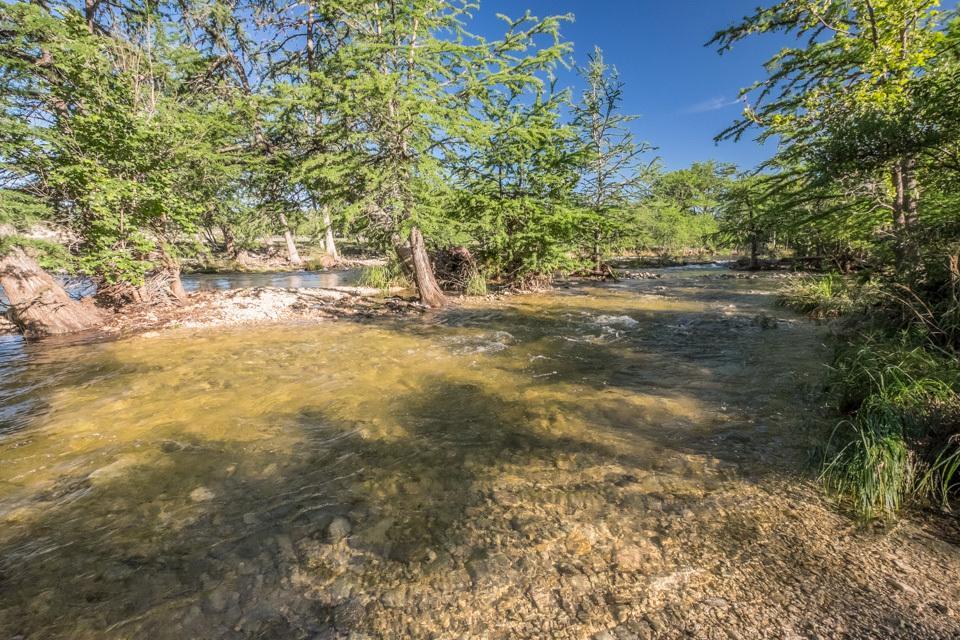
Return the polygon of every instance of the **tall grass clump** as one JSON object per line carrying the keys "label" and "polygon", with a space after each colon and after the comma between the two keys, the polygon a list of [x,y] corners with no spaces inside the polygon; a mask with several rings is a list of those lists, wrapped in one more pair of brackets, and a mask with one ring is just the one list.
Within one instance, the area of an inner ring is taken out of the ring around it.
{"label": "tall grass clump", "polygon": [[854,283],[850,278],[835,274],[827,274],[822,276],[810,276],[796,279],[780,292],[778,299],[779,304],[806,314],[817,319],[836,318],[864,308],[870,305],[873,300],[874,288],[870,283]]}
{"label": "tall grass clump", "polygon": [[360,286],[368,287],[386,291],[392,288],[399,287],[406,288],[411,286],[411,284],[400,268],[398,264],[392,262],[384,265],[378,265],[368,266],[363,269],[359,277],[359,282]]}
{"label": "tall grass clump", "polygon": [[473,270],[467,278],[464,288],[465,294],[469,296],[485,296],[488,292],[487,282],[485,277],[479,270]]}
{"label": "tall grass clump", "polygon": [[847,503],[861,520],[887,519],[899,511],[914,483],[915,465],[912,454],[895,420],[885,413],[864,412],[851,421],[845,421],[836,427],[827,449],[836,448],[836,452],[825,460],[821,478],[827,490],[841,501]]}
{"label": "tall grass clump", "polygon": [[957,446],[958,385],[960,369],[955,358],[929,348],[915,332],[903,331],[897,334],[881,333],[859,334],[856,342],[838,353],[831,381],[839,409],[850,416],[834,429],[825,445],[821,478],[827,490],[863,521],[891,520],[908,501],[935,503],[946,509],[960,479],[960,450]]}

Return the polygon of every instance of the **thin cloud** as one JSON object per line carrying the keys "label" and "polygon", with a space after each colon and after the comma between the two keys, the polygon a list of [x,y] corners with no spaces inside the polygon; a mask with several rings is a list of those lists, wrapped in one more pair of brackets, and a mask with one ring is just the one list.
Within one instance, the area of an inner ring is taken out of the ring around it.
{"label": "thin cloud", "polygon": [[724,109],[740,103],[739,99],[730,100],[723,97],[715,97],[691,106],[684,110],[684,113],[693,114],[709,112]]}

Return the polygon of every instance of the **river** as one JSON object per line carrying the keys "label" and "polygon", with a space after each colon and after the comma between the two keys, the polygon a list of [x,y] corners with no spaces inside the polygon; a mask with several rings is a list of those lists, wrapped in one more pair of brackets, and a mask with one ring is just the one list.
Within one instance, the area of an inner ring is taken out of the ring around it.
{"label": "river", "polygon": [[[956,556],[903,532],[866,549],[809,482],[809,430],[824,421],[820,382],[828,355],[821,329],[773,304],[776,281],[678,270],[661,278],[605,285],[571,284],[551,292],[468,303],[420,318],[206,330],[175,330],[117,341],[4,342],[0,376],[0,638],[546,638],[753,637],[928,636],[960,629],[960,624],[908,606],[914,600],[956,597],[956,590],[917,579],[896,597],[883,587],[891,561],[910,562],[922,578],[937,567],[960,570]],[[908,622],[885,635],[891,614]],[[879,588],[860,580],[874,572]]]}
{"label": "river", "polygon": [[[215,273],[198,273],[184,274],[181,279],[184,289],[188,292],[260,287],[293,288],[325,288],[343,286],[357,286],[363,269],[353,268],[349,269],[322,271],[237,272]],[[84,277],[59,277],[60,281],[71,296],[78,299],[94,295],[97,289],[96,284]],[[0,287],[0,305],[7,304],[7,299]]]}

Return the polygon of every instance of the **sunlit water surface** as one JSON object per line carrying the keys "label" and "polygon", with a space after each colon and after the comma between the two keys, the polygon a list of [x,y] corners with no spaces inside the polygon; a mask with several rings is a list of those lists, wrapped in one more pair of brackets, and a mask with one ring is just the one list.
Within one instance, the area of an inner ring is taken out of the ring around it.
{"label": "sunlit water surface", "polygon": [[[804,385],[817,378],[823,356],[815,330],[772,305],[772,282],[707,279],[694,273],[676,273],[659,280],[600,286],[576,285],[553,292],[463,306],[441,314],[392,321],[171,332],[113,342],[54,341],[37,344],[6,338],[0,349],[0,637],[63,638],[312,637],[333,620],[332,607],[345,598],[379,597],[379,577],[400,566],[412,589],[437,561],[456,568],[465,531],[488,529],[483,504],[496,492],[548,506],[568,493],[551,488],[554,475],[626,468],[641,491],[697,496],[720,484],[796,461],[802,454],[790,432],[799,424],[793,408]],[[356,579],[344,588],[326,566],[305,560],[304,544],[329,540],[335,516],[349,522],[349,546],[367,555],[346,567]],[[599,500],[598,519],[640,518]]]}
{"label": "sunlit water surface", "polygon": [[182,279],[184,288],[189,292],[200,290],[220,290],[257,287],[302,288],[324,288],[342,286],[356,286],[360,277],[361,269],[345,269],[347,270],[250,273],[195,274],[184,275]]}
{"label": "sunlit water surface", "polygon": [[[295,288],[324,288],[344,286],[356,286],[359,282],[362,269],[353,269],[310,271],[202,273],[185,274],[180,278],[186,292],[221,290],[260,287]],[[97,289],[96,285],[88,279],[80,277],[64,277],[59,280],[71,296],[78,299],[95,295]],[[0,287],[0,305],[5,305],[8,301]]]}

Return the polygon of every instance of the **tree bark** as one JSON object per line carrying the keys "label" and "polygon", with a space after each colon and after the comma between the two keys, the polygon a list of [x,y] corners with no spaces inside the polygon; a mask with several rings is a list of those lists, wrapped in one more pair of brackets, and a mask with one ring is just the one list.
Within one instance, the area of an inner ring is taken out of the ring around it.
{"label": "tree bark", "polygon": [[0,282],[10,305],[9,317],[26,336],[35,337],[56,334],[64,334],[92,329],[103,323],[102,313],[90,303],[73,300],[60,285],[48,274],[22,248],[14,248],[0,258]]}
{"label": "tree bark", "polygon": [[750,240],[750,249],[751,253],[750,260],[750,270],[759,270],[759,233],[755,225],[755,215],[751,205],[747,206],[751,206],[749,215],[751,239]]}
{"label": "tree bark", "polygon": [[324,205],[322,209],[322,220],[325,227],[325,250],[328,256],[329,256],[335,260],[339,259],[338,253],[335,241],[329,205]]}
{"label": "tree bark", "polygon": [[909,269],[915,267],[919,259],[919,254],[913,234],[918,215],[919,191],[916,173],[916,161],[912,158],[904,158],[894,164],[891,171],[891,176],[894,188],[893,215],[894,241],[894,251],[898,269]]}
{"label": "tree bark", "polygon": [[402,273],[410,281],[415,283],[415,273],[411,248],[409,243],[405,242],[399,233],[394,233],[391,237],[393,247]]}
{"label": "tree bark", "polygon": [[90,34],[95,34],[96,23],[95,21],[97,9],[100,3],[100,0],[85,0],[84,7],[84,15],[88,30]]}
{"label": "tree bark", "polygon": [[415,226],[410,229],[409,245],[415,283],[422,303],[427,306],[436,308],[445,306],[448,300],[437,283],[421,231]]}
{"label": "tree bark", "polygon": [[601,271],[602,265],[601,231],[598,227],[594,232],[592,255],[594,266],[597,271]]}
{"label": "tree bark", "polygon": [[295,243],[295,240],[289,226],[287,218],[285,214],[281,212],[280,215],[280,221],[283,228],[283,233],[288,253],[288,261],[294,265],[301,265],[302,261]]}
{"label": "tree bark", "polygon": [[182,283],[181,274],[179,266],[176,266],[170,266],[168,269],[170,280],[170,289],[171,293],[178,302],[183,302],[188,297]]}
{"label": "tree bark", "polygon": [[162,275],[168,279],[167,285],[170,293],[178,303],[181,303],[188,297],[183,287],[181,277],[181,268],[178,260],[171,255],[165,248],[161,248],[160,255],[160,259],[162,267]]}
{"label": "tree bark", "polygon": [[231,229],[226,225],[220,225],[220,229],[224,240],[224,252],[231,258],[237,258],[237,250],[235,238]]}

